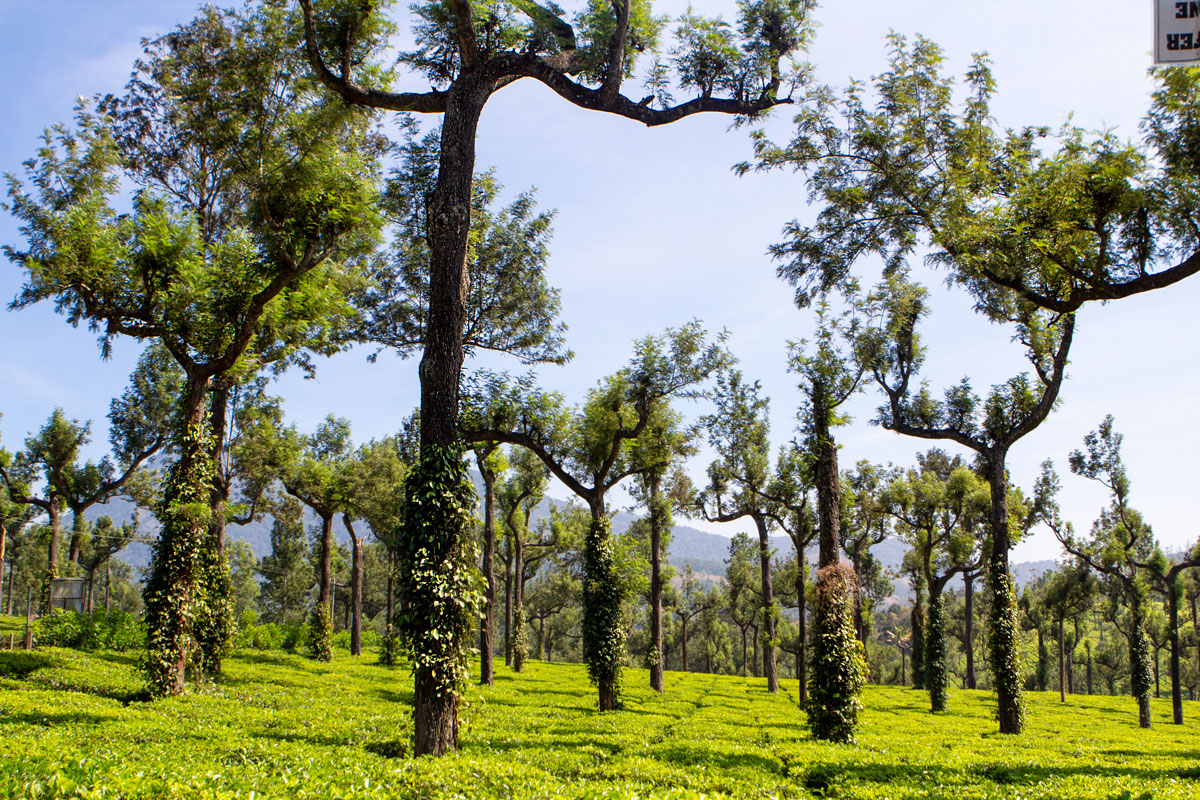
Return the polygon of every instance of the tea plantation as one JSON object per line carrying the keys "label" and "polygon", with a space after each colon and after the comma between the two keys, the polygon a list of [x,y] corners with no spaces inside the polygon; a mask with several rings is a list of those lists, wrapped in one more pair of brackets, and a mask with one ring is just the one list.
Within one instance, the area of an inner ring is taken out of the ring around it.
{"label": "tea plantation", "polygon": [[462,717],[461,753],[441,760],[408,756],[410,680],[406,667],[379,667],[373,654],[356,660],[337,650],[332,665],[281,652],[242,651],[228,660],[222,680],[182,698],[145,702],[133,654],[48,648],[32,652],[0,652],[0,797],[15,798],[379,798],[722,797],[957,798],[1200,798],[1200,704],[1186,703],[1187,725],[1171,726],[1167,701],[1154,701],[1154,730],[1139,731],[1130,698],[1072,696],[1060,705],[1057,694],[1030,692],[1028,732],[1015,738],[996,734],[990,694],[953,691],[948,713],[931,716],[924,692],[899,687],[869,687],[858,745],[816,744],[809,736],[790,681],[778,696],[767,694],[764,680],[668,672],[665,695],[652,693],[643,670],[628,670],[624,710],[602,715],[593,711],[595,697],[581,666],[531,662],[519,676],[499,665],[494,688],[473,688]]}

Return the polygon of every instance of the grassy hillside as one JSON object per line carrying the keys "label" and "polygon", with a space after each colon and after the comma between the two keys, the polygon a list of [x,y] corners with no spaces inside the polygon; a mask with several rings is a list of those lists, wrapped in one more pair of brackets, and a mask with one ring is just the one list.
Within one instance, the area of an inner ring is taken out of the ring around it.
{"label": "grassy hillside", "polygon": [[441,760],[408,758],[410,682],[406,668],[389,669],[340,653],[329,666],[281,653],[241,653],[230,660],[220,683],[184,698],[145,703],[132,656],[50,649],[33,653],[0,653],[0,797],[423,798],[677,797],[1012,798],[1016,797],[1189,798],[1200,796],[1200,706],[1187,703],[1188,725],[1171,726],[1166,702],[1154,701],[1154,731],[1139,731],[1129,698],[1074,698],[1060,706],[1056,695],[1031,693],[1029,733],[1016,738],[996,734],[989,694],[956,691],[947,714],[930,716],[923,692],[893,687],[870,687],[858,745],[842,746],[812,742],[791,691],[770,697],[761,680],[667,673],[667,694],[656,696],[646,688],[645,671],[629,670],[625,710],[604,715],[593,712],[594,695],[580,666],[532,663],[521,676],[500,667],[494,689],[473,689],[463,714],[462,753]]}

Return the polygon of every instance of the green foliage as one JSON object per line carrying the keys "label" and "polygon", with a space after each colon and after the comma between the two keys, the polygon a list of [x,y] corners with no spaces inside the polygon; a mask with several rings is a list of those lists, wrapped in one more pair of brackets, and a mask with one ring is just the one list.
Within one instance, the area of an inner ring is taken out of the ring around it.
{"label": "green foliage", "polygon": [[308,639],[306,644],[309,657],[320,662],[329,662],[332,657],[332,629],[333,625],[328,606],[324,603],[318,602],[313,607],[309,616],[308,628],[309,632]]}
{"label": "green foliage", "polygon": [[423,445],[419,461],[407,481],[402,524],[397,537],[398,570],[401,599],[398,621],[403,644],[411,658],[413,670],[430,675],[438,695],[460,698],[467,679],[467,657],[474,635],[483,591],[482,578],[478,570],[473,513],[477,499],[459,446]]}
{"label": "green foliage", "polygon": [[854,608],[855,578],[852,568],[843,564],[834,564],[820,570],[817,575],[813,624],[811,634],[807,713],[809,730],[816,739],[838,742],[853,742],[863,706],[861,695],[867,679],[867,668],[862,645],[856,638],[853,612]]}
{"label": "green foliage", "polygon": [[44,645],[89,650],[103,649],[121,652],[141,649],[145,644],[145,635],[140,621],[136,615],[118,610],[112,610],[108,612],[80,613],[69,610],[59,610],[38,620],[35,632],[35,641],[39,646]]}
{"label": "green foliage", "polygon": [[[202,693],[148,704],[138,702],[139,679],[129,656],[50,649],[0,654],[0,734],[6,746],[0,796],[18,798],[80,797],[146,799],[157,797],[274,798],[354,796],[363,800],[483,798],[630,798],[674,800],[840,797],[846,800],[902,800],[951,797],[978,800],[1075,798],[1101,800],[1152,793],[1155,800],[1185,800],[1195,795],[1194,730],[1165,724],[1143,732],[1122,718],[1127,698],[1074,696],[1068,704],[1034,693],[1026,733],[1020,737],[995,737],[988,692],[955,691],[945,713],[932,717],[915,706],[911,689],[867,686],[856,747],[814,740],[796,721],[794,688],[769,696],[761,680],[667,671],[663,696],[631,678],[624,694],[626,709],[597,716],[583,668],[529,661],[522,675],[467,690],[458,755],[443,759],[415,758],[404,740],[411,726],[402,703],[380,703],[380,696],[412,691],[405,674],[336,652],[330,665],[283,653],[232,653],[221,678]],[[337,710],[314,725],[313,696]],[[1155,722],[1170,720],[1169,703],[1151,699]]]}
{"label": "green foliage", "polygon": [[212,544],[208,541],[209,494],[212,483],[211,441],[206,422],[182,430],[177,443],[178,459],[168,471],[160,507],[155,512],[163,527],[151,549],[150,572],[143,594],[146,610],[147,648],[143,666],[152,691],[158,694],[178,693],[181,689],[179,671],[181,658],[185,663],[196,657],[196,621],[207,612],[205,564]]}

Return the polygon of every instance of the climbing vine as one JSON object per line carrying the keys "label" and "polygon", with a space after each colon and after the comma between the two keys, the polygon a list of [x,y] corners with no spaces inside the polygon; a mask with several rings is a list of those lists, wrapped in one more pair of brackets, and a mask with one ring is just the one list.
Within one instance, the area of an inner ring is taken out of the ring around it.
{"label": "climbing vine", "polygon": [[931,711],[940,712],[945,710],[947,698],[947,676],[944,608],[944,597],[940,589],[931,589],[928,604],[927,629],[925,635],[925,654],[924,671],[925,683],[930,695]]}
{"label": "climbing vine", "polygon": [[147,649],[141,665],[152,693],[158,695],[178,694],[183,691],[187,665],[194,662],[196,646],[194,632],[197,619],[208,613],[204,581],[206,540],[211,511],[209,499],[213,468],[209,455],[211,449],[206,422],[186,426],[178,439],[179,458],[168,471],[161,501],[155,513],[163,528],[151,551],[150,572],[144,591]]}
{"label": "climbing vine", "polygon": [[332,658],[332,619],[328,605],[319,601],[314,605],[309,617],[309,625],[308,654],[312,659],[322,662],[330,662]]}
{"label": "climbing vine", "polygon": [[473,531],[475,495],[459,445],[423,445],[419,462],[407,480],[403,520],[397,539],[398,572],[402,606],[397,618],[400,638],[411,657],[414,673],[424,674],[439,695],[459,698],[467,675],[467,657],[478,621],[483,594],[483,578],[477,566],[477,549]]}
{"label": "climbing vine", "polygon": [[867,679],[867,667],[861,643],[857,640],[854,622],[854,598],[857,582],[853,569],[848,565],[837,563],[822,568],[817,574],[808,684],[807,724],[816,739],[847,743],[853,741],[858,714],[863,708],[860,695]]}
{"label": "climbing vine", "polygon": [[624,587],[617,572],[612,546],[610,521],[605,517],[593,518],[586,537],[584,549],[583,614],[583,655],[589,677],[599,690],[601,710],[613,710],[620,705],[620,676],[625,657],[623,626],[621,617]]}
{"label": "climbing vine", "polygon": [[[1021,693],[1021,669],[1018,646],[1019,642],[1019,628],[1017,618],[1017,603],[1014,585],[1003,558],[999,555],[994,555],[989,562],[989,584],[993,599],[989,613],[988,640],[988,660],[1001,706],[996,711],[1002,725],[1002,732],[1018,732],[1024,724],[1024,704]],[[1015,731],[1003,730],[1006,719],[1015,722]]]}

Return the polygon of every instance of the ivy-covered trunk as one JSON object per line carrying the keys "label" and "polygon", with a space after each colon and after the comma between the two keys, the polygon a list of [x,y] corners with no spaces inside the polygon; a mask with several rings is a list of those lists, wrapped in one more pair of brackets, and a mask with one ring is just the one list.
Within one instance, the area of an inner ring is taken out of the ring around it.
{"label": "ivy-covered trunk", "polygon": [[1139,727],[1147,729],[1151,728],[1150,695],[1153,679],[1151,664],[1150,647],[1145,628],[1145,614],[1144,599],[1141,595],[1141,587],[1135,587],[1131,604],[1132,625],[1129,640],[1130,672],[1131,691],[1138,704]]}
{"label": "ivy-covered trunk", "polygon": [[209,424],[211,435],[209,458],[212,466],[212,479],[209,494],[210,511],[206,545],[203,560],[205,602],[195,621],[195,636],[199,647],[197,659],[203,672],[210,676],[220,673],[224,659],[232,644],[234,629],[232,592],[232,580],[224,554],[226,531],[226,507],[229,490],[228,477],[223,471],[221,455],[225,445],[229,390],[226,381],[218,379],[210,392],[210,404]]}
{"label": "ivy-covered trunk", "polygon": [[663,583],[661,571],[662,547],[662,537],[669,521],[669,508],[661,493],[661,478],[656,470],[649,478],[650,490],[649,514],[651,567],[650,586],[650,646],[647,658],[651,688],[661,694],[664,690],[664,663],[662,620],[662,599]]}
{"label": "ivy-covered trunk", "polygon": [[624,654],[624,633],[621,617],[622,595],[612,550],[610,521],[604,511],[603,499],[592,502],[592,520],[585,540],[583,563],[583,619],[582,623],[583,655],[589,677],[598,689],[599,711],[616,710],[620,701],[620,677]]}
{"label": "ivy-covered trunk", "polygon": [[152,693],[156,695],[179,695],[185,690],[187,668],[196,648],[194,633],[196,619],[204,604],[204,551],[211,510],[209,501],[212,478],[211,448],[204,411],[204,402],[208,380],[189,377],[182,402],[181,426],[176,442],[177,460],[168,470],[156,516],[161,524],[160,533],[151,550],[149,576],[144,591],[147,652],[143,667]]}
{"label": "ivy-covered trunk", "polygon": [[527,636],[523,606],[524,573],[525,569],[523,554],[524,543],[519,532],[514,537],[513,578],[514,592],[512,613],[513,619],[512,652],[512,664],[514,671],[518,673],[522,672],[525,658],[527,653]]}
{"label": "ivy-covered trunk", "polygon": [[912,655],[911,660],[912,681],[913,688],[920,689],[927,689],[925,658],[927,653],[926,636],[927,624],[925,582],[923,575],[915,574],[913,583],[914,601],[910,614],[911,642]]}
{"label": "ivy-covered trunk", "polygon": [[816,738],[852,742],[858,712],[862,706],[859,696],[866,679],[866,664],[854,624],[855,595],[858,590],[858,581],[853,568],[840,562],[839,547],[841,487],[837,461],[837,446],[829,429],[834,410],[829,405],[828,388],[820,381],[814,381],[811,388],[813,443],[816,453],[815,475],[818,515],[818,574],[816,590],[818,597],[814,610],[814,637],[810,666],[807,710],[810,728]]}
{"label": "ivy-covered trunk", "polygon": [[974,659],[974,580],[975,576],[969,573],[964,573],[964,643],[965,665],[965,684],[967,689],[977,689]]}
{"label": "ivy-covered trunk", "polygon": [[947,679],[943,581],[935,579],[929,581],[929,595],[927,628],[925,640],[925,680],[930,696],[931,711],[935,713],[945,711],[947,696]]}
{"label": "ivy-covered trunk", "polygon": [[318,600],[310,615],[310,626],[309,647],[310,655],[316,660],[326,662],[331,661],[332,618],[330,608],[332,588],[333,513],[322,511],[320,515],[322,524],[320,558],[320,571],[318,589]]}
{"label": "ivy-covered trunk", "polygon": [[853,594],[856,588],[856,579],[852,566],[836,563],[820,569],[817,574],[816,593],[807,711],[809,728],[816,739],[840,742],[852,742],[862,704],[859,697],[866,680],[867,668],[854,626]]}
{"label": "ivy-covered trunk", "polygon": [[776,638],[776,612],[770,568],[770,558],[771,550],[768,531],[765,518],[756,514],[754,518],[759,539],[761,589],[760,594],[763,613],[763,656],[762,661],[764,674],[767,680],[768,692],[775,693],[779,690],[778,682],[775,644]]}
{"label": "ivy-covered trunk", "polygon": [[986,456],[991,502],[989,521],[991,548],[987,573],[991,600],[988,631],[988,653],[997,699],[997,715],[1000,733],[1019,734],[1022,729],[1024,717],[1019,650],[1019,633],[1016,592],[1009,570],[1008,558],[1010,546],[1007,500],[1008,485],[1005,464],[1005,453],[993,451]]}
{"label": "ivy-covered trunk", "polygon": [[406,485],[403,525],[399,533],[397,548],[401,592],[400,615],[403,641],[410,651],[414,674],[414,749],[415,753],[441,755],[457,749],[458,719],[457,710],[467,675],[467,655],[477,622],[478,607],[482,599],[482,580],[476,565],[477,551],[471,523],[476,498],[459,445],[423,444],[418,462]]}
{"label": "ivy-covered trunk", "polygon": [[796,673],[798,680],[798,703],[801,708],[806,708],[808,700],[807,671],[808,659],[807,649],[808,645],[807,606],[806,590],[808,566],[805,555],[801,548],[797,556],[799,563],[797,573],[796,586],[798,606],[798,630],[796,664]]}
{"label": "ivy-covered trunk", "polygon": [[495,543],[495,472],[487,467],[483,458],[477,459],[484,485],[484,513],[482,570],[485,583],[484,590],[484,613],[481,621],[480,634],[480,684],[490,686],[494,684],[494,669],[493,662],[495,617],[496,583],[494,565]]}

